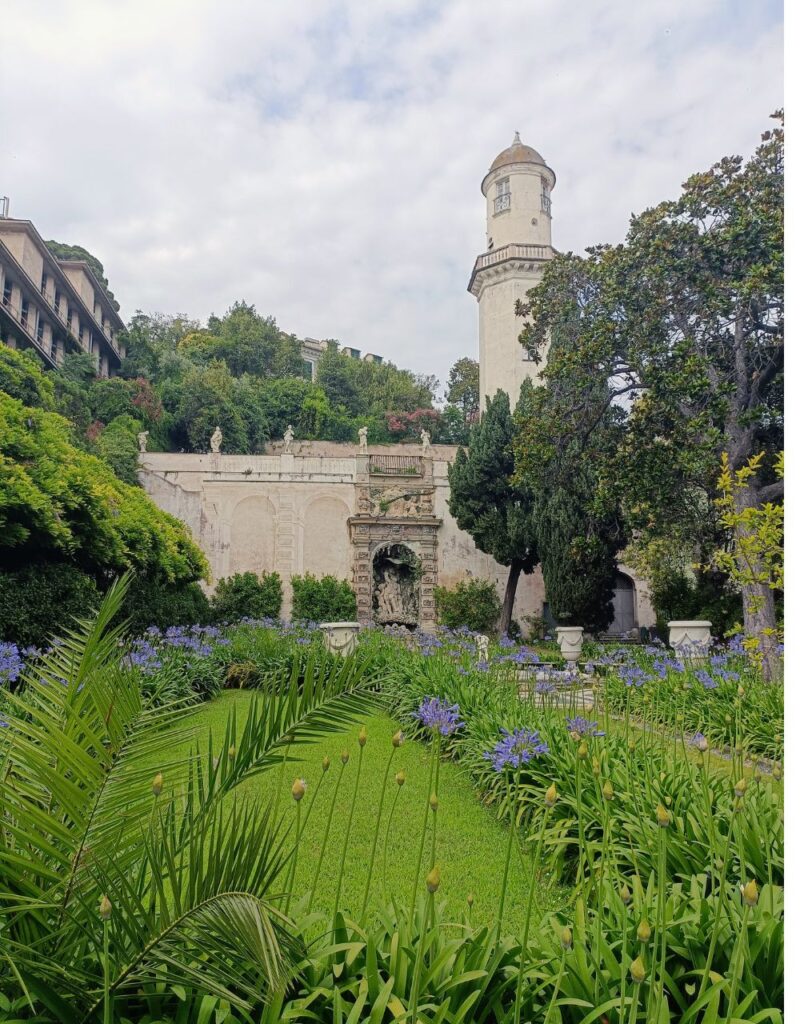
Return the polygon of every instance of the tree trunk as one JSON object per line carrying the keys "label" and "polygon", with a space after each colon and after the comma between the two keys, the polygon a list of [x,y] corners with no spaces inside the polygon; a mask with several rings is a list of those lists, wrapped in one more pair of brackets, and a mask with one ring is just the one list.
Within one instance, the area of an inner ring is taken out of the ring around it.
{"label": "tree trunk", "polygon": [[512,560],[509,567],[509,574],[507,580],[499,627],[501,635],[508,633],[510,627],[515,599],[517,587],[522,568],[522,562],[518,560]]}
{"label": "tree trunk", "polygon": [[[765,583],[756,581],[762,570],[761,563],[754,564],[739,556],[739,565],[744,581],[742,585],[743,622],[745,635],[760,638],[763,654],[762,669],[765,680],[778,682],[781,678],[780,659],[777,650],[777,623],[773,590]],[[760,503],[754,490],[748,487],[734,489],[734,506],[737,513],[747,508],[757,508]],[[742,529],[737,528],[737,535]]]}

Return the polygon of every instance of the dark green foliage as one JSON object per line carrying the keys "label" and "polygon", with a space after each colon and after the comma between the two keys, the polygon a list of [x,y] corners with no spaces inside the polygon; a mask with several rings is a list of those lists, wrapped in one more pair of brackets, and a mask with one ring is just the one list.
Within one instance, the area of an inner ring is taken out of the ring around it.
{"label": "dark green foliage", "polygon": [[533,515],[533,503],[530,494],[513,482],[515,468],[513,447],[515,431],[508,395],[499,390],[494,398],[487,398],[487,407],[481,419],[471,428],[469,450],[460,449],[456,459],[449,469],[450,492],[449,507],[459,527],[471,535],[479,549],[493,556],[497,562],[510,568],[500,627],[505,632],[510,623],[517,582],[521,572],[531,573],[538,561]]}
{"label": "dark green foliage", "polygon": [[81,246],[58,242],[54,240],[49,240],[44,243],[53,255],[62,260],[79,260],[87,263],[108,297],[115,310],[119,311],[120,306],[108,286],[108,281],[104,273],[104,266],[97,257]]}
{"label": "dark green foliage", "polygon": [[690,577],[686,573],[673,572],[659,577],[651,586],[651,598],[656,614],[656,628],[660,636],[666,640],[668,635],[668,624],[670,620],[707,620],[712,622],[712,636],[723,637],[741,620],[741,597],[719,573],[697,572]]}
{"label": "dark green foliage", "polygon": [[131,485],[137,484],[138,458],[137,434],[141,428],[141,423],[128,414],[116,416],[98,435],[94,445],[95,453],[110,466],[118,478]]}
{"label": "dark green foliage", "polygon": [[537,504],[537,532],[542,558],[542,567],[548,603],[555,618],[561,625],[582,625],[589,633],[599,633],[608,628],[613,619],[613,582],[616,569],[616,555],[622,539],[619,522],[612,517],[595,517],[589,512],[591,497],[587,488],[581,489],[579,480],[574,480],[571,488],[562,487],[542,496]]}
{"label": "dark green foliage", "polygon": [[54,409],[54,392],[51,377],[45,374],[43,366],[38,356],[32,350],[16,351],[5,345],[0,345],[0,390],[26,405],[49,409]]}
{"label": "dark green foliage", "polygon": [[474,578],[457,582],[454,588],[439,587],[435,588],[435,595],[438,618],[442,625],[452,629],[463,627],[482,633],[488,633],[495,629],[501,610],[501,604],[495,587],[490,581]]}
{"label": "dark green foliage", "polygon": [[19,645],[45,646],[53,636],[73,627],[76,616],[86,618],[94,614],[100,599],[98,589],[93,579],[72,565],[57,563],[31,565],[16,572],[0,572],[0,639],[13,641]]}
{"label": "dark green foliage", "polygon": [[214,618],[220,622],[233,622],[246,617],[277,619],[280,615],[282,600],[282,584],[277,571],[270,574],[265,573],[259,578],[254,572],[245,572],[220,580],[217,584],[212,603]]}
{"label": "dark green foliage", "polygon": [[146,577],[139,576],[133,578],[125,598],[122,614],[127,621],[129,635],[140,636],[152,625],[162,629],[180,625],[207,624],[211,618],[210,604],[199,583],[169,584]]}
{"label": "dark green foliage", "polygon": [[293,594],[292,613],[292,621],[328,622],[333,621],[350,621],[355,619],[357,608],[355,592],[349,583],[329,575],[324,576],[318,579],[307,572],[304,576],[294,575],[291,581]]}

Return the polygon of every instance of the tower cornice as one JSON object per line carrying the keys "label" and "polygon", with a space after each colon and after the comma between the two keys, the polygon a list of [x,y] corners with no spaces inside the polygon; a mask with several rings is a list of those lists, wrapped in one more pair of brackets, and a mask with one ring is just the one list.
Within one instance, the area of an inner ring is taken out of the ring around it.
{"label": "tower cornice", "polygon": [[488,280],[507,276],[509,272],[533,272],[554,257],[555,252],[550,245],[512,243],[492,250],[478,256],[475,262],[468,285],[468,291],[478,297]]}

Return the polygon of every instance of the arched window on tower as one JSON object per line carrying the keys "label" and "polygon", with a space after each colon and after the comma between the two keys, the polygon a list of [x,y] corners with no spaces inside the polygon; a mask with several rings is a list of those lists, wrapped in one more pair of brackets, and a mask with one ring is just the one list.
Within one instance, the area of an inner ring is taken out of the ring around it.
{"label": "arched window on tower", "polygon": [[496,183],[496,194],[494,202],[494,210],[495,214],[510,209],[511,194],[510,189],[510,179],[507,177],[500,180]]}

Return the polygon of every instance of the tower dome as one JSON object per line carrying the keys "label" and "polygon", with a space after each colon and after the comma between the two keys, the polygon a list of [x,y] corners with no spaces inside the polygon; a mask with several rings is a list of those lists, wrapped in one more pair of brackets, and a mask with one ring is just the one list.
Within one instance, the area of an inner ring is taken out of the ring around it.
{"label": "tower dome", "polygon": [[514,164],[529,164],[547,167],[546,162],[539,152],[532,147],[522,143],[518,131],[516,131],[511,145],[499,153],[492,163],[482,183],[482,190],[485,194],[486,180],[496,171],[506,166]]}

